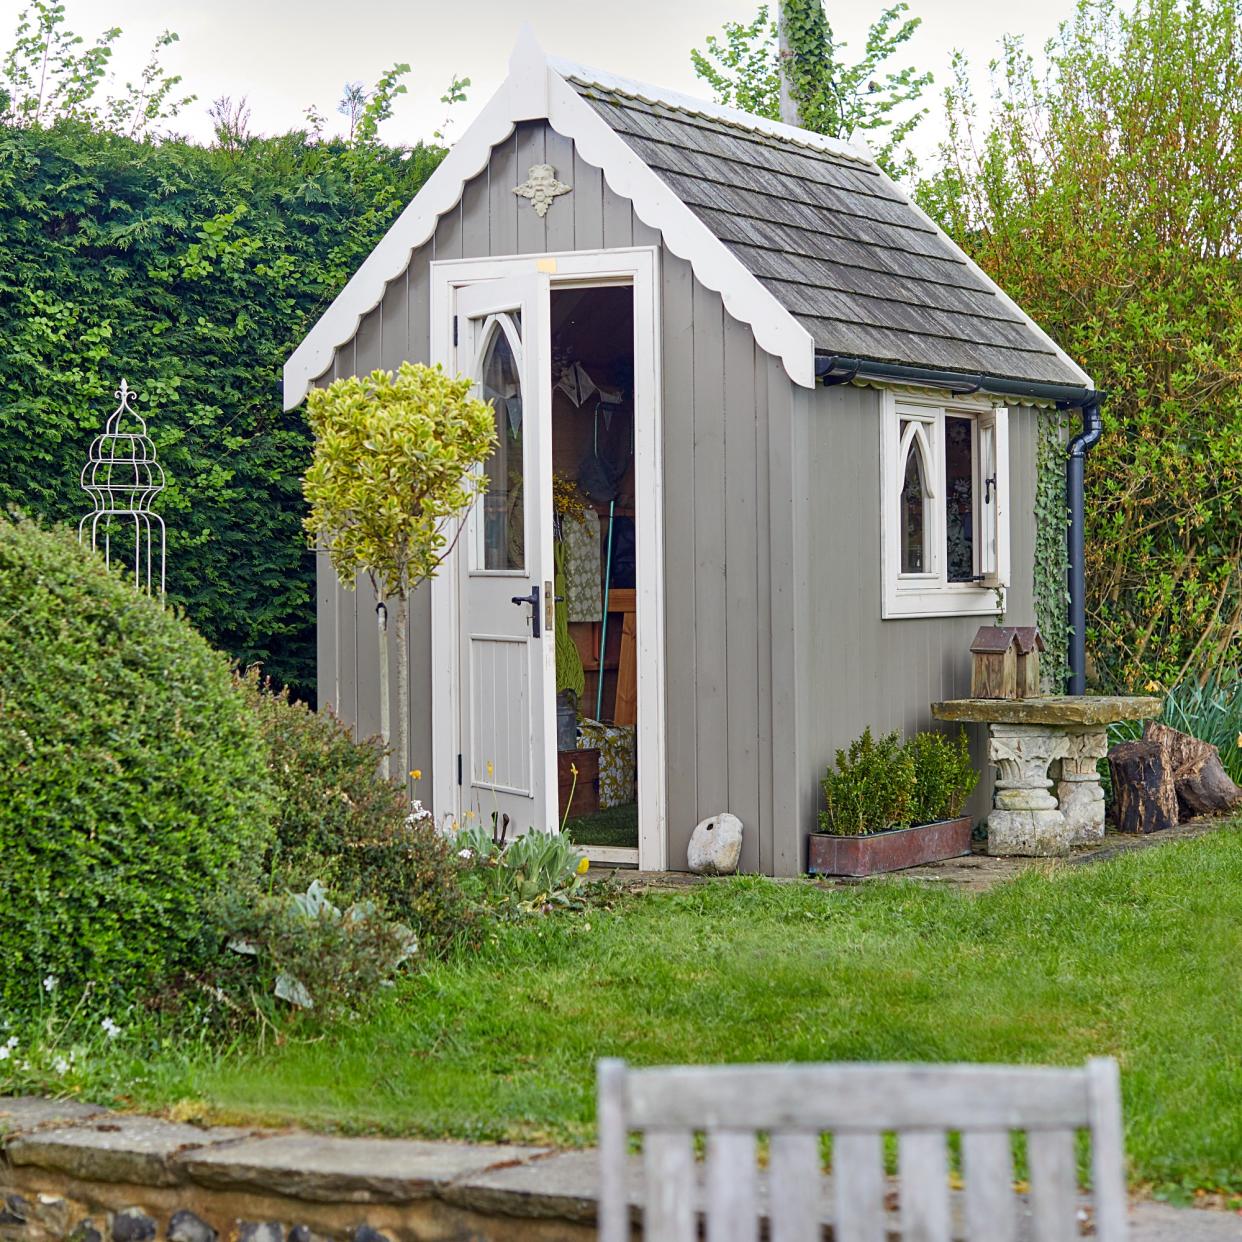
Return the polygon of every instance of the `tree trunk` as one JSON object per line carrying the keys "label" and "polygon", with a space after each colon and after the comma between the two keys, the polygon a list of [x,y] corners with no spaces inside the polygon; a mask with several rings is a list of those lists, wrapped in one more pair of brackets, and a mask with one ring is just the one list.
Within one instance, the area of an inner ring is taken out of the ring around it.
{"label": "tree trunk", "polygon": [[1177,799],[1183,820],[1199,815],[1221,814],[1242,806],[1242,789],[1232,781],[1222,765],[1217,747],[1192,736],[1155,722],[1149,722],[1144,729],[1144,739],[1161,746],[1173,775]]}
{"label": "tree trunk", "polygon": [[379,692],[380,731],[383,749],[381,764],[382,775],[386,780],[391,777],[390,743],[391,735],[389,676],[389,656],[387,636],[387,604],[381,599],[376,605],[378,634]]}
{"label": "tree trunk", "polygon": [[402,592],[396,599],[396,633],[398,680],[398,724],[399,752],[403,782],[409,787],[412,758],[410,754],[409,671],[408,624],[408,596]]}
{"label": "tree trunk", "polygon": [[1160,745],[1150,741],[1132,741],[1119,744],[1110,750],[1108,757],[1112,781],[1118,830],[1127,833],[1150,833],[1175,826],[1178,821],[1178,808],[1172,770]]}
{"label": "tree trunk", "polygon": [[786,0],[779,0],[778,9],[778,70],[780,119],[783,123],[794,126],[800,126],[801,122],[797,103],[793,95],[790,74],[790,63],[794,54],[789,45],[786,24]]}

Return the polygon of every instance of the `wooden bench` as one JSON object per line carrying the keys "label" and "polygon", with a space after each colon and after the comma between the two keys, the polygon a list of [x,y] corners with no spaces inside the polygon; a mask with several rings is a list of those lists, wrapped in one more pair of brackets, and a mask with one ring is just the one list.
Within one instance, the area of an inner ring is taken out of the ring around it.
{"label": "wooden bench", "polygon": [[1118,1068],[1112,1059],[1091,1059],[1083,1069],[975,1065],[811,1064],[633,1069],[611,1058],[597,1065],[600,1178],[599,1242],[629,1242],[631,1230],[625,1173],[629,1134],[639,1132],[643,1141],[644,1242],[694,1242],[699,1236],[695,1137],[705,1135],[704,1193],[706,1242],[759,1242],[760,1228],[756,1136],[769,1135],[767,1237],[772,1242],[818,1242],[822,1235],[821,1133],[832,1134],[833,1242],[886,1242],[884,1135],[897,1135],[901,1237],[904,1242],[950,1242],[949,1133],[960,1133],[965,1229],[968,1242],[1014,1242],[1018,1237],[1019,1197],[1015,1194],[1011,1133],[1027,1134],[1030,1230],[1032,1242],[1068,1242],[1079,1237],[1076,1132],[1089,1131],[1096,1242],[1125,1242],[1127,1223]]}

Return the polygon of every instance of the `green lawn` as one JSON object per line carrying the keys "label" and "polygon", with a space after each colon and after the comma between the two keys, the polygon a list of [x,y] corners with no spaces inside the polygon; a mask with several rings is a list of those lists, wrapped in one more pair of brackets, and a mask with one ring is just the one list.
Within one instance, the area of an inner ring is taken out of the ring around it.
{"label": "green lawn", "polygon": [[1150,850],[1105,864],[1030,874],[976,897],[929,889],[898,880],[838,889],[746,879],[623,899],[614,910],[550,918],[499,933],[482,952],[405,980],[367,1012],[313,1038],[290,1037],[257,1053],[221,1055],[174,1045],[109,1069],[114,1090],[137,1107],[172,1107],[181,1116],[297,1123],[340,1130],[585,1143],[592,1139],[594,1061],[607,1053],[646,1063],[824,1059],[958,1060],[1073,1064],[1107,1052],[1121,1059],[1132,1181],[1242,1189],[1242,829],[1232,828],[1201,840]]}
{"label": "green lawn", "polygon": [[602,810],[591,815],[570,819],[565,823],[564,832],[577,845],[638,848],[638,809],[636,803],[628,803]]}

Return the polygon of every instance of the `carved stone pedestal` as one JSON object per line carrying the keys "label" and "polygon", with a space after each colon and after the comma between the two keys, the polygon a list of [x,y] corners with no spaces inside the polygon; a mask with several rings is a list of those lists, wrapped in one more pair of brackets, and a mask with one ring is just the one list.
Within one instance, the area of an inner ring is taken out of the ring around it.
{"label": "carved stone pedestal", "polygon": [[1059,732],[1040,725],[997,723],[990,726],[988,755],[998,770],[994,800],[994,809],[988,819],[988,853],[995,855],[1045,856],[1068,853],[1071,842],[1071,830],[1052,790],[1053,783],[1048,774],[1051,763],[1065,753],[1067,739]]}
{"label": "carved stone pedestal", "polygon": [[943,720],[989,724],[989,757],[998,769],[993,809],[988,818],[988,853],[996,855],[1054,856],[1067,854],[1073,846],[1093,843],[1104,836],[1104,801],[1096,764],[1107,752],[1107,725],[1116,721],[1155,717],[1163,707],[1159,698],[1110,696],[1090,697],[1050,696],[1023,700],[969,699],[933,704],[933,716]]}
{"label": "carved stone pedestal", "polygon": [[1106,729],[1086,728],[1079,730],[1067,730],[1066,738],[1067,748],[1060,758],[1056,784],[1057,800],[1069,827],[1071,845],[1090,844],[1103,839],[1105,828],[1105,806],[1103,789],[1099,778],[1098,761],[1106,757],[1108,746]]}

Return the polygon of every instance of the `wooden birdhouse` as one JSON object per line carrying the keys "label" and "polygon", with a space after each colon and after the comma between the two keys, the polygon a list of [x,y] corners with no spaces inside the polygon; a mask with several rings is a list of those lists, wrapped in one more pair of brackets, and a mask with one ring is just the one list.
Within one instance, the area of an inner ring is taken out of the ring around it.
{"label": "wooden birdhouse", "polygon": [[1040,693],[1039,654],[1045,646],[1036,626],[981,626],[971,644],[972,662],[971,697],[989,699],[1021,699],[1038,697]]}

